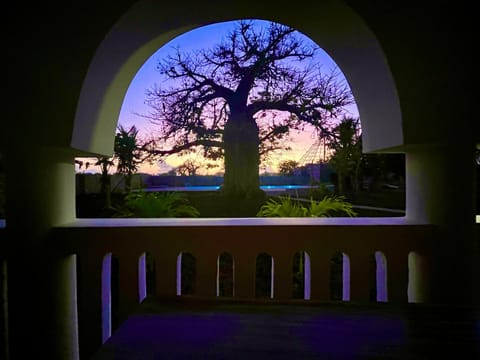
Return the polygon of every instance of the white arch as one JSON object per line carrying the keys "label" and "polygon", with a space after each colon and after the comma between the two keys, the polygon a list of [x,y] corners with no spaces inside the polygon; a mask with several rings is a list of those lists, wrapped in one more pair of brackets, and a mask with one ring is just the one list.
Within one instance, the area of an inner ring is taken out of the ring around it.
{"label": "white arch", "polygon": [[110,155],[113,151],[113,143],[118,117],[127,88],[142,64],[159,48],[174,37],[196,27],[212,23],[242,18],[260,18],[285,23],[298,29],[308,36],[327,52],[339,66],[346,77],[354,94],[362,122],[364,151],[379,150],[403,145],[403,132],[399,103],[393,78],[376,37],[357,14],[340,0],[314,2],[299,0],[287,15],[282,7],[272,7],[254,0],[244,0],[241,5],[220,7],[203,2],[186,12],[182,5],[165,11],[162,1],[144,0],[134,5],[112,28],[98,48],[88,70],[80,95],[75,118],[71,146],[88,153]]}

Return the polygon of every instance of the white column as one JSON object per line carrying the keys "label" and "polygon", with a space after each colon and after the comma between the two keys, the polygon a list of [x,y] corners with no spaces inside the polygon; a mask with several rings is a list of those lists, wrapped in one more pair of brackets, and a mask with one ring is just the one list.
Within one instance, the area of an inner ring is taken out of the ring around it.
{"label": "white column", "polygon": [[[18,148],[6,154],[6,243],[8,250],[7,258],[9,266],[8,279],[10,357],[15,358],[24,358],[29,356],[32,348],[42,348],[43,356],[53,359],[69,359],[77,357],[78,352],[76,313],[76,295],[74,283],[75,263],[70,257],[57,253],[55,248],[51,248],[49,230],[54,226],[69,222],[75,219],[75,186],[74,157],[69,151],[56,148],[32,147],[27,143],[19,143]],[[27,307],[25,301],[33,296],[35,300],[29,302]]]}
{"label": "white column", "polygon": [[434,266],[431,273],[432,301],[452,303],[473,302],[473,270],[474,258],[477,257],[474,239],[475,210],[475,179],[474,146],[465,141],[465,144],[452,142],[449,146],[424,145],[409,148],[406,154],[406,172],[407,176],[406,191],[406,216],[408,221],[412,223],[422,223],[438,225],[438,232],[435,236],[434,255]]}

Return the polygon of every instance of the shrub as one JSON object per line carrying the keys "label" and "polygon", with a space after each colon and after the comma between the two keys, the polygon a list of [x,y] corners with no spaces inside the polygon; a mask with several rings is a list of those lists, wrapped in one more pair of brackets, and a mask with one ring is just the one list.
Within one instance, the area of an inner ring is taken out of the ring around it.
{"label": "shrub", "polygon": [[353,217],[357,215],[353,209],[351,203],[347,202],[343,196],[326,196],[320,201],[315,201],[311,199],[310,201],[309,216],[314,217],[326,217],[339,216],[346,215],[350,217]]}
{"label": "shrub", "polygon": [[328,196],[332,195],[332,191],[327,187],[326,183],[321,182],[323,183],[319,183],[317,187],[314,187],[309,190],[308,194],[309,198],[311,198],[315,200],[320,200],[327,196]]}
{"label": "shrub", "polygon": [[159,218],[193,217],[197,217],[200,215],[198,210],[193,206],[188,203],[188,199],[184,193],[176,192],[155,192],[136,191],[128,193],[125,199],[124,207],[117,208],[117,217]]}
{"label": "shrub", "polygon": [[256,216],[263,217],[304,217],[308,216],[308,210],[301,204],[292,200],[289,196],[281,196],[277,199],[273,198],[268,199],[266,203],[262,206]]}
{"label": "shrub", "polygon": [[320,201],[316,201],[311,198],[308,209],[300,203],[290,198],[290,196],[280,196],[278,199],[272,198],[265,203],[257,214],[260,217],[318,217],[345,216],[353,217],[357,215],[355,211],[353,211],[351,204],[346,201],[344,197],[326,196]]}

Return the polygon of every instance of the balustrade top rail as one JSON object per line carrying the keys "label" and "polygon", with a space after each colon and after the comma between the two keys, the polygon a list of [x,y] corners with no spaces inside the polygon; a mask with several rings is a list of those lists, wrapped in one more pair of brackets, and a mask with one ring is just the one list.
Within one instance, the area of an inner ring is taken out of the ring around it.
{"label": "balustrade top rail", "polygon": [[333,217],[329,218],[325,217],[321,218],[259,218],[255,217],[253,218],[82,218],[77,219],[73,222],[59,225],[60,228],[70,227],[74,228],[93,227],[172,227],[220,226],[363,226],[390,225],[394,226],[417,225],[428,225],[415,223],[404,217]]}

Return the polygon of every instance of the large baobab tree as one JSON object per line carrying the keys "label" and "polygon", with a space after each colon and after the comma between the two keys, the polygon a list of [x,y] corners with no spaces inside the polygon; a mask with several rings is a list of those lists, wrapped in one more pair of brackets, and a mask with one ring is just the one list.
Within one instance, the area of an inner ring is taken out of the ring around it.
{"label": "large baobab tree", "polygon": [[157,155],[167,155],[201,150],[207,158],[224,160],[224,180],[223,191],[227,194],[248,198],[259,192],[259,166],[262,155],[282,147],[282,141],[293,130],[302,130],[307,123],[325,133],[329,133],[329,122],[344,112],[346,106],[354,102],[348,84],[340,80],[339,72],[335,69],[326,74],[322,73],[315,55],[318,48],[307,43],[304,37],[293,28],[275,23],[269,23],[265,26],[256,26],[256,21],[239,21],[228,35],[218,44],[209,49],[203,49],[196,52],[184,53],[178,47],[174,53],[158,63],[158,69],[163,81],[147,91],[147,103],[154,111],[144,115],[160,127],[162,136],[157,144],[165,144],[155,150]]}

